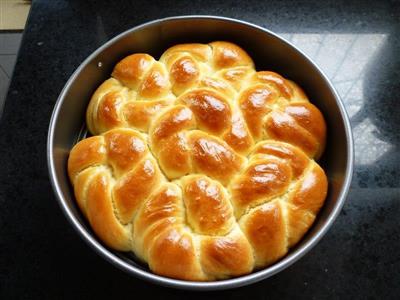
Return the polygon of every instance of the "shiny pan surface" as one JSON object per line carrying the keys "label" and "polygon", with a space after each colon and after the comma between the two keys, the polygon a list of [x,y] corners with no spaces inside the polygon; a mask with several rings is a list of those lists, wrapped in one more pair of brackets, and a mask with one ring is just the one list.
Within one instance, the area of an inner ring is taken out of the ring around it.
{"label": "shiny pan surface", "polygon": [[[78,233],[97,253],[119,268],[139,278],[158,284],[176,288],[196,290],[214,290],[232,288],[250,284],[271,276],[288,267],[315,246],[328,230],[338,215],[343,205],[350,185],[353,168],[353,144],[350,124],[342,102],[326,76],[308,57],[295,47],[275,34],[263,28],[243,21],[213,16],[180,16],[153,21],[128,30],[109,41],[94,52],[82,63],[69,79],[57,100],[49,126],[47,153],[50,179],[58,201],[67,218]],[[329,179],[329,189],[327,198],[314,224],[302,240],[283,258],[274,264],[266,268],[241,277],[213,282],[193,282],[172,279],[153,274],[147,267],[137,262],[131,254],[120,253],[106,248],[96,237],[84,219],[76,205],[72,188],[69,182],[66,167],[69,151],[75,143],[86,136],[85,114],[88,103],[94,91],[103,81],[109,77],[115,64],[124,57],[135,52],[148,53],[157,58],[167,48],[179,43],[197,42],[206,43],[215,40],[226,40],[237,44],[245,49],[253,59],[258,70],[269,70],[277,72],[299,84],[305,91],[309,98],[322,112],[326,120],[328,129],[326,150],[319,162],[324,169]]]}

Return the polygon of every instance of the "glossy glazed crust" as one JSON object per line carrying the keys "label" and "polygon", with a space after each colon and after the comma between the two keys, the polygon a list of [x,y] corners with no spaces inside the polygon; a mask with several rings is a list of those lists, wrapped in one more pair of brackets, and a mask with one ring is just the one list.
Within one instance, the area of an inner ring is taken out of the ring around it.
{"label": "glossy glazed crust", "polygon": [[87,125],[94,136],[79,142],[71,151],[68,162],[68,171],[79,206],[97,235],[111,248],[123,251],[132,251],[142,260],[146,262],[154,273],[178,279],[206,281],[239,276],[269,265],[281,258],[299,241],[311,226],[326,197],[328,184],[324,171],[315,161],[323,152],[326,132],[325,121],[319,110],[311,104],[299,86],[276,73],[267,71],[256,72],[252,60],[246,52],[236,45],[226,42],[214,42],[209,44],[187,44],[177,45],[167,50],[158,61],[146,54],[134,54],[125,58],[116,65],[111,78],[105,81],[94,93],[87,110]]}

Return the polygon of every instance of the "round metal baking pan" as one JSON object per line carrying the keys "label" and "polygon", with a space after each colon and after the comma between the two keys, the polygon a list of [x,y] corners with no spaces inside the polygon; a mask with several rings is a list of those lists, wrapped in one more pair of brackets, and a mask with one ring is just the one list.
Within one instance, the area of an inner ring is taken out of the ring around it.
{"label": "round metal baking pan", "polygon": [[[67,218],[78,233],[94,250],[112,264],[134,276],[160,285],[183,289],[200,290],[217,290],[237,287],[250,284],[269,277],[283,270],[295,262],[314,247],[329,229],[342,208],[350,185],[353,168],[353,144],[350,123],[340,98],[326,76],[307,56],[294,46],[270,31],[258,26],[238,20],[213,16],[181,16],[156,20],[133,28],[113,38],[90,55],[71,76],[58,98],[49,126],[47,151],[49,174],[56,198]],[[224,40],[236,43],[245,49],[254,60],[258,70],[270,70],[275,71],[296,82],[302,87],[311,100],[322,112],[326,118],[328,130],[327,146],[324,155],[319,162],[326,172],[329,179],[329,189],[326,201],[313,226],[299,244],[290,250],[286,256],[274,264],[266,268],[238,278],[211,282],[194,282],[171,279],[153,274],[146,266],[135,261],[131,255],[110,250],[97,239],[77,208],[66,170],[68,154],[74,144],[85,135],[85,111],[92,94],[102,81],[110,77],[113,66],[125,56],[137,52],[149,53],[157,59],[163,51],[174,44],[192,42],[210,42],[216,40]]]}

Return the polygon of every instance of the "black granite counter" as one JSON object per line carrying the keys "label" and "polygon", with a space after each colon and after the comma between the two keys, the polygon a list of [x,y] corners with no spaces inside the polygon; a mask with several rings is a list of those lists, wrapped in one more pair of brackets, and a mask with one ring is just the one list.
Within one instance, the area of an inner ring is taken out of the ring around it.
{"label": "black granite counter", "polygon": [[[400,294],[400,116],[400,3],[395,1],[364,1],[362,5],[358,2],[346,1],[201,1],[164,1],[159,4],[143,1],[34,1],[5,105],[0,128],[0,299],[33,298],[43,299],[74,298],[78,296],[89,298],[129,299],[145,294],[147,299],[175,297],[227,297],[237,299],[257,298],[374,299],[398,299]],[[353,127],[356,155],[354,176],[351,189],[343,210],[333,226],[320,243],[298,262],[276,276],[250,286],[228,291],[194,294],[155,286],[124,274],[95,254],[74,231],[63,215],[53,194],[48,177],[46,158],[46,138],[50,116],[57,97],[66,81],[78,65],[96,48],[112,37],[127,29],[144,22],[162,17],[186,14],[210,14],[238,18],[258,24],[281,34],[303,50],[320,65],[331,79],[345,103]]]}

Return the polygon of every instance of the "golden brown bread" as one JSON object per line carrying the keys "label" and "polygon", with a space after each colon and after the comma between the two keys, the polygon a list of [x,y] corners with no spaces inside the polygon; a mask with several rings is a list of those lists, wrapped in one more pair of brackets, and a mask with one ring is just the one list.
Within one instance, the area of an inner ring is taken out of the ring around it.
{"label": "golden brown bread", "polygon": [[268,266],[284,256],[292,246],[300,240],[312,224],[326,197],[328,183],[324,172],[315,161],[323,152],[326,132],[325,121],[319,110],[309,102],[303,91],[294,83],[273,72],[255,71],[253,62],[246,52],[236,45],[226,42],[215,42],[208,44],[182,44],[168,49],[158,61],[146,54],[133,54],[120,61],[115,67],[111,78],[105,81],[94,93],[87,111],[87,125],[93,136],[79,142],[70,152],[68,170],[78,204],[95,232],[106,245],[116,250],[132,251],[157,274],[179,279],[207,281],[243,275],[257,268]]}

